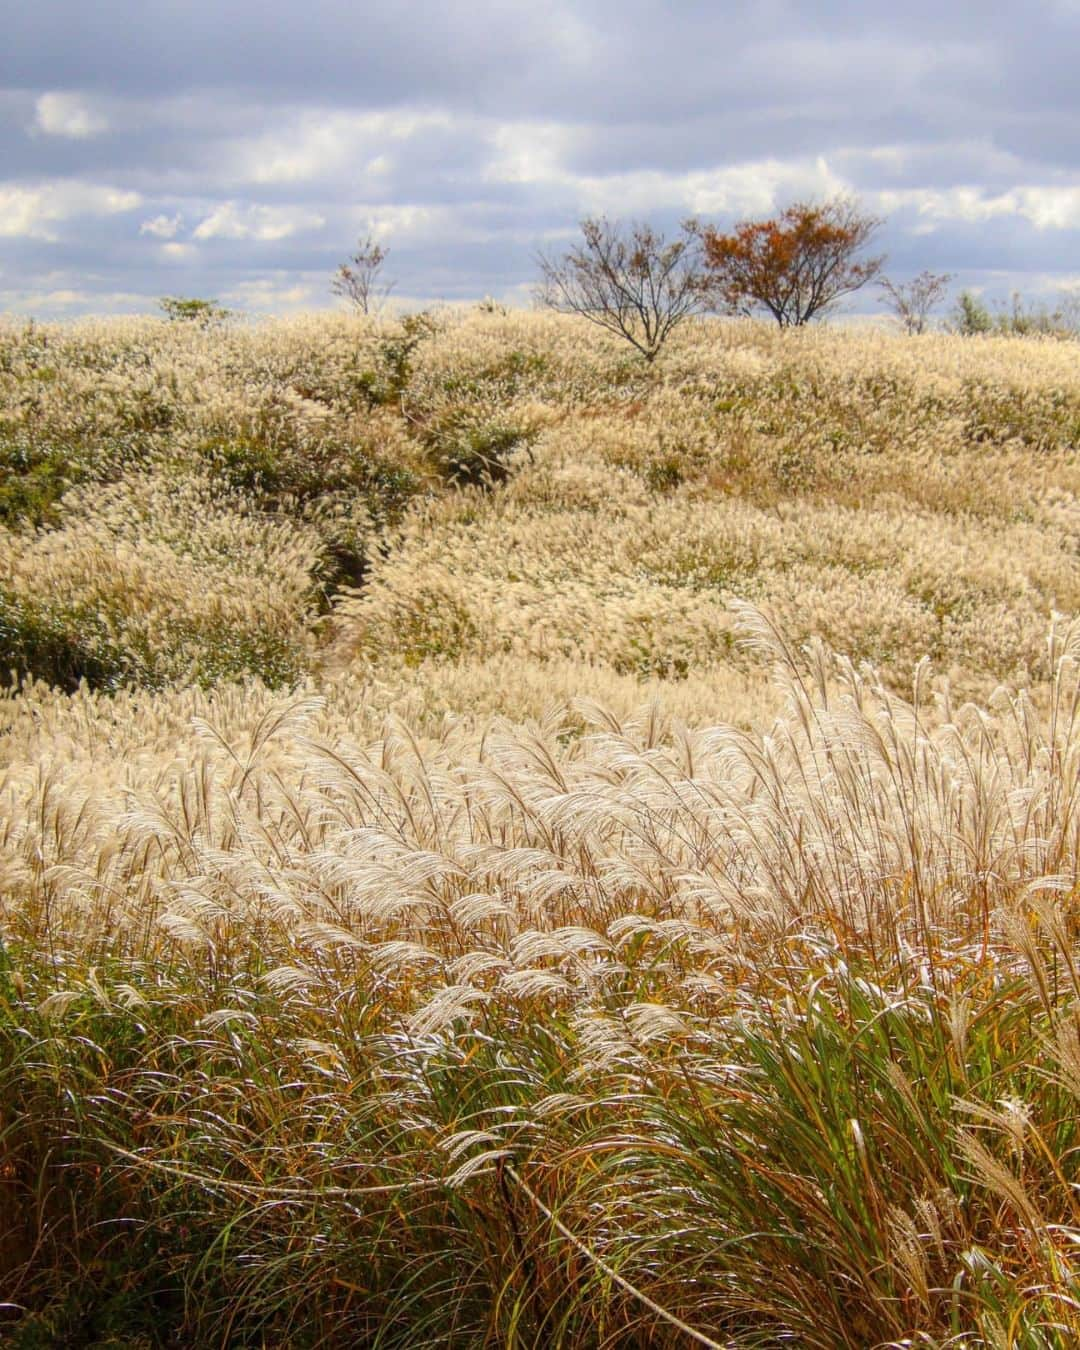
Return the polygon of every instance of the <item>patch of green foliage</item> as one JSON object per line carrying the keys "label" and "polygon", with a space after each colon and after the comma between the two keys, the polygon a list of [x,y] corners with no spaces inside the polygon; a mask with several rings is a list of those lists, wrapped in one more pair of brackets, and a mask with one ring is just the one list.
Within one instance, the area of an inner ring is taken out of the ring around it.
{"label": "patch of green foliage", "polygon": [[189,323],[201,328],[217,327],[233,316],[233,311],[221,306],[215,301],[203,298],[163,296],[158,303],[166,318],[172,322]]}
{"label": "patch of green foliage", "polygon": [[531,447],[538,433],[537,428],[497,417],[489,419],[469,406],[452,405],[424,427],[420,437],[438,471],[448,482],[462,486],[491,486],[504,482],[510,475],[514,455],[521,451],[531,456]]}
{"label": "patch of green foliage", "polygon": [[307,671],[307,653],[295,642],[295,635],[262,628],[241,629],[223,622],[172,625],[164,640],[152,646],[141,628],[130,623],[121,609],[114,613],[100,598],[77,605],[57,604],[46,595],[34,600],[0,588],[0,646],[7,668],[20,680],[28,676],[71,693],[85,682],[89,687],[108,691],[131,686],[157,690],[181,678],[203,687],[255,675],[272,688],[295,684]]}
{"label": "patch of green foliage", "polygon": [[66,490],[85,476],[86,469],[74,461],[66,450],[61,446],[34,444],[25,438],[0,439],[0,522],[10,528],[26,525],[33,527],[55,524],[59,518],[59,502]]}
{"label": "patch of green foliage", "polygon": [[382,338],[377,345],[375,366],[359,369],[353,377],[352,386],[355,396],[370,408],[397,405],[408,387],[413,371],[413,358],[419,346],[437,332],[436,319],[426,311],[401,317],[395,331]]}

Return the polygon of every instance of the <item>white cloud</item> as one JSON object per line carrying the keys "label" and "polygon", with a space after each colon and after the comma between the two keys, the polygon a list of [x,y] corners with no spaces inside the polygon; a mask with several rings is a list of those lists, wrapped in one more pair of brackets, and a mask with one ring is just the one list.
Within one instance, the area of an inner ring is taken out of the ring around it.
{"label": "white cloud", "polygon": [[711,173],[694,173],[686,176],[689,198],[688,204],[693,212],[750,215],[771,211],[793,200],[823,198],[852,191],[850,182],[833,171],[823,156],[812,160],[783,161],[772,159],[731,166]]}
{"label": "white cloud", "polygon": [[321,229],[326,223],[324,217],[312,211],[298,207],[274,207],[255,205],[242,205],[228,200],[203,219],[193,232],[193,238],[200,240],[218,238],[234,240],[251,239],[262,242],[274,241],[286,238],[299,232]]}
{"label": "white cloud", "polygon": [[[460,221],[452,208],[418,205],[381,205],[373,208],[363,208],[354,212],[359,231],[371,235],[375,240],[386,242],[404,238],[419,239],[443,236],[447,229],[460,230]],[[454,237],[460,240],[462,236],[456,232]]]}
{"label": "white cloud", "polygon": [[87,139],[108,130],[108,121],[100,111],[94,109],[81,95],[61,92],[48,92],[38,98],[35,105],[35,129],[48,135],[77,139]]}
{"label": "white cloud", "polygon": [[490,137],[494,152],[484,172],[485,181],[549,186],[558,198],[575,204],[576,210],[622,216],[675,209],[697,215],[764,213],[791,199],[826,196],[851,190],[850,181],[833,171],[824,158],[785,160],[772,158],[679,173],[663,170],[646,169],[606,174],[580,174],[564,166],[579,134],[578,129],[555,123],[520,122],[499,126]]}
{"label": "white cloud", "polygon": [[0,290],[0,309],[19,314],[37,314],[51,312],[61,315],[72,312],[91,310],[100,315],[108,313],[128,313],[146,306],[146,297],[130,291],[112,291],[98,292],[67,286],[62,286],[47,290]]}
{"label": "white cloud", "polygon": [[331,178],[362,186],[364,176],[383,177],[394,164],[387,147],[406,142],[427,131],[446,129],[455,123],[447,113],[393,111],[366,113],[321,111],[317,113],[305,112],[291,125],[259,136],[236,141],[232,148],[229,168],[240,180],[262,184],[296,183]]}
{"label": "white cloud", "polygon": [[1024,187],[1017,191],[1020,202],[1020,213],[1028,218],[1038,228],[1070,229],[1080,227],[1080,187],[1070,186],[1049,186],[1045,187]]}
{"label": "white cloud", "polygon": [[182,215],[178,213],[171,217],[162,214],[142,222],[139,229],[140,235],[148,234],[161,239],[173,239],[182,225]]}
{"label": "white cloud", "polygon": [[555,180],[567,177],[561,161],[574,142],[575,134],[570,127],[554,123],[518,122],[503,124],[496,128],[490,137],[495,153],[484,174],[485,180],[499,182],[532,183]]}
{"label": "white cloud", "polygon": [[923,189],[917,188],[880,192],[876,199],[882,210],[915,209],[922,221],[915,228],[916,233],[929,233],[940,223],[951,221],[981,224],[1000,217],[1018,216],[1027,220],[1039,230],[1080,228],[1080,188],[1069,185],[1025,185],[992,195],[977,187],[961,186],[944,189]]}
{"label": "white cloud", "polygon": [[1015,214],[1018,203],[1014,192],[1008,192],[990,196],[980,189],[968,186],[957,186],[944,189],[913,188],[881,191],[875,201],[886,212],[913,208],[928,224],[958,220],[970,223],[982,223],[999,216]]}
{"label": "white cloud", "polygon": [[567,177],[563,183],[585,210],[624,216],[676,209],[694,215],[755,215],[769,212],[791,200],[829,196],[851,190],[849,182],[834,173],[823,157],[812,161],[761,160],[710,170],[699,170],[678,174],[650,170],[593,177]]}
{"label": "white cloud", "polygon": [[78,216],[109,216],[135,209],[143,202],[139,193],[73,181],[44,184],[33,188],[0,186],[0,237],[30,237],[54,241],[57,237],[51,226]]}
{"label": "white cloud", "polygon": [[254,281],[242,282],[222,294],[222,299],[246,309],[260,311],[273,311],[311,307],[312,300],[315,293],[313,286],[308,284],[262,278]]}
{"label": "white cloud", "polygon": [[[469,205],[417,204],[377,204],[356,205],[346,214],[351,223],[351,238],[362,238],[370,235],[375,241],[391,246],[404,241],[416,246],[443,242],[450,238],[457,244],[482,243],[511,236],[513,231],[495,226],[486,218],[483,210],[472,210]],[[534,238],[531,229],[528,238]]]}
{"label": "white cloud", "polygon": [[198,250],[194,244],[174,241],[163,244],[160,251],[165,259],[172,262],[188,261],[197,256]]}

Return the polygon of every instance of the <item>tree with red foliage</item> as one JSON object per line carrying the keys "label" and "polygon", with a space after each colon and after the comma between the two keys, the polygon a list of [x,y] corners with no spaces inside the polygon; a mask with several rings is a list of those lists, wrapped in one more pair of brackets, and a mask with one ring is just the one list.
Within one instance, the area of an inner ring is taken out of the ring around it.
{"label": "tree with red foliage", "polygon": [[838,196],[821,203],[801,202],[790,205],[775,219],[741,222],[727,235],[707,226],[700,229],[706,263],[714,294],[728,313],[750,315],[763,310],[771,314],[781,327],[800,326],[829,311],[840,297],[857,290],[878,276],[885,257],[859,257],[883,222],[863,212],[854,198]]}

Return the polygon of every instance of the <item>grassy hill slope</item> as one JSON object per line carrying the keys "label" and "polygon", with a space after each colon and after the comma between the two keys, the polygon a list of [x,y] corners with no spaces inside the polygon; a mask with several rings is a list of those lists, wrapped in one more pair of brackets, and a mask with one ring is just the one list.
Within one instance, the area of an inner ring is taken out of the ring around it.
{"label": "grassy hill slope", "polygon": [[553,317],[479,312],[376,325],[338,318],[211,331],[153,322],[0,331],[0,646],[16,678],[0,704],[0,1311],[9,1344],[451,1346],[880,1345],[1065,1347],[1080,1340],[1077,1185],[1080,1056],[1077,903],[1080,850],[1080,368],[1073,343],[703,324],[687,330],[650,372],[587,328]]}

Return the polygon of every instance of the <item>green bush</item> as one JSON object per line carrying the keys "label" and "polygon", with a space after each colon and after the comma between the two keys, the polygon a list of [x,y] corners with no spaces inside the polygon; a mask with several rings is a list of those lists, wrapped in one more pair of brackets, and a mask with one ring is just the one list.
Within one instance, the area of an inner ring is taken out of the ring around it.
{"label": "green bush", "polygon": [[57,446],[36,447],[21,439],[15,442],[0,443],[0,522],[10,527],[25,525],[36,527],[55,523],[59,517],[58,504],[65,491],[83,475],[79,467]]}
{"label": "green bush", "polygon": [[188,624],[174,625],[167,643],[152,648],[140,626],[118,609],[114,614],[97,599],[82,604],[56,605],[44,596],[41,601],[0,589],[0,645],[8,671],[13,671],[19,680],[29,676],[70,693],[82,685],[109,691],[134,685],[155,690],[182,678],[204,687],[254,675],[272,688],[295,684],[307,671],[307,654],[291,633],[194,619]]}
{"label": "green bush", "polygon": [[356,397],[370,408],[397,405],[409,384],[413,371],[413,356],[419,346],[437,332],[436,319],[425,310],[416,314],[406,315],[400,320],[396,329],[377,343],[375,366],[358,370],[351,380]]}
{"label": "green bush", "polygon": [[457,485],[488,486],[504,482],[509,475],[514,454],[522,449],[529,454],[538,433],[536,428],[495,418],[488,420],[467,408],[453,407],[424,429],[422,438],[437,469],[446,480]]}
{"label": "green bush", "polygon": [[117,643],[103,614],[93,606],[53,606],[44,596],[40,602],[0,589],[0,645],[7,670],[21,678],[30,676],[71,693],[84,681],[92,688],[114,689],[123,684],[147,681],[147,655]]}
{"label": "green bush", "polygon": [[233,312],[211,300],[199,298],[164,296],[157,302],[169,321],[189,323],[201,328],[217,327],[233,316]]}
{"label": "green bush", "polygon": [[995,325],[988,309],[974,294],[965,290],[959,294],[951,318],[951,330],[963,336],[975,336],[990,333]]}
{"label": "green bush", "polygon": [[1036,305],[1025,301],[1017,291],[1011,297],[1009,308],[997,316],[995,323],[996,331],[1015,336],[1067,337],[1076,335],[1076,315],[1065,301],[1054,309],[1045,304]]}

